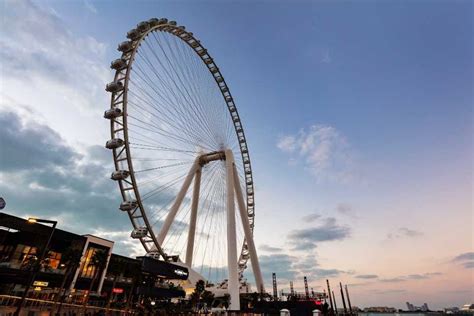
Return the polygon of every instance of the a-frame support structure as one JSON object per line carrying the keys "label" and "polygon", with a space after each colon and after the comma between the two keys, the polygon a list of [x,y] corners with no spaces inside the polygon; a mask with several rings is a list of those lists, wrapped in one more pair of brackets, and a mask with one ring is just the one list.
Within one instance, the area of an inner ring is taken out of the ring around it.
{"label": "a-frame support structure", "polygon": [[179,209],[193,179],[194,179],[194,186],[192,199],[190,221],[185,261],[186,265],[190,268],[192,267],[194,243],[196,228],[202,168],[205,164],[219,160],[225,160],[226,168],[226,181],[227,199],[226,203],[227,213],[227,225],[228,291],[230,295],[230,310],[240,310],[239,291],[240,285],[238,271],[237,242],[236,239],[236,213],[235,206],[237,205],[250,255],[250,259],[258,291],[264,291],[264,285],[252,232],[248,219],[246,203],[243,196],[238,174],[233,154],[231,150],[225,150],[201,155],[197,157],[188,173],[180,190],[177,195],[173,204],[157,237],[158,244],[162,245]]}

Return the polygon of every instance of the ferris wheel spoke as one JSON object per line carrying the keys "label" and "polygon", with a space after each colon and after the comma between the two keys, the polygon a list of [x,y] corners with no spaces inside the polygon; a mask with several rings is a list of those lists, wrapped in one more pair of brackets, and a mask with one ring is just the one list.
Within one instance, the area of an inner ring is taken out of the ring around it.
{"label": "ferris wheel spoke", "polygon": [[[180,94],[187,103],[187,104],[193,104],[190,107],[196,117],[199,117],[202,123],[208,128],[209,126],[207,120],[201,115],[195,111],[194,107],[196,107],[196,103],[194,98],[192,97],[187,88],[187,85],[184,84],[182,80],[182,76],[173,76],[167,71],[167,67],[163,67],[174,85],[177,89]],[[160,43],[153,32],[153,37],[154,37],[158,47],[160,48],[165,58],[168,63],[170,69],[176,70],[180,68],[179,63],[175,64],[175,66],[171,63],[170,58],[166,52],[165,48]],[[160,60],[153,49],[152,52],[160,63],[161,64]],[[172,49],[170,53],[175,53]],[[168,41],[163,41],[164,43],[168,43]],[[176,80],[179,81],[180,84],[177,83]],[[211,131],[208,129],[209,133]]]}
{"label": "ferris wheel spoke", "polygon": [[[168,90],[166,91],[170,91],[176,101],[174,104],[175,106],[174,108],[178,111],[181,116],[186,118],[188,119],[192,119],[192,117],[187,113],[183,107],[184,104],[189,104],[190,102],[179,88],[179,87],[176,83],[166,67],[164,67],[159,58],[153,50],[152,51],[158,61],[162,66],[163,70],[164,70],[163,73],[167,74],[169,78],[174,84],[178,90],[179,94],[175,93],[175,89],[171,88],[168,85]],[[163,81],[161,77],[158,74],[158,73],[151,62],[149,61],[148,57],[144,54],[145,55],[145,59],[150,66],[154,69],[154,73],[157,78],[161,81]],[[149,45],[147,41],[147,45]]]}

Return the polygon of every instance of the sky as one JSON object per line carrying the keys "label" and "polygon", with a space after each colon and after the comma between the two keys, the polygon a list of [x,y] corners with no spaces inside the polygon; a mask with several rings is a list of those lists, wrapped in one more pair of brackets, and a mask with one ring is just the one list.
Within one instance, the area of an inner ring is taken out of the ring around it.
{"label": "sky", "polygon": [[6,212],[19,216],[57,217],[60,228],[116,240],[116,252],[132,256],[140,253],[140,246],[128,237],[132,226],[116,208],[120,200],[116,185],[108,180],[113,160],[103,146],[111,133],[101,114],[110,104],[103,86],[113,78],[108,64],[119,55],[115,47],[138,22],[153,17],[166,17],[177,21],[200,38],[220,67],[231,90],[244,125],[252,161],[256,191],[255,239],[267,287],[271,286],[271,273],[276,271],[280,289],[288,289],[290,279],[301,291],[305,275],[314,289],[321,291],[327,278],[336,286],[339,281],[350,286],[352,305],[405,307],[406,300],[418,306],[426,302],[433,309],[466,304],[474,299],[473,198],[473,4],[469,1],[297,1],[293,2],[275,1],[176,1],[1,1],[0,73],[0,195],[7,200]]}

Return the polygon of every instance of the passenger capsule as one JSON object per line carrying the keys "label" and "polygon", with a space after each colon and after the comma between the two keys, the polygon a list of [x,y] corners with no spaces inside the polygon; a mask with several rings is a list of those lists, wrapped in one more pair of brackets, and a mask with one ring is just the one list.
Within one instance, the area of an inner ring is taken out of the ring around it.
{"label": "passenger capsule", "polygon": [[184,30],[185,30],[185,26],[178,26],[179,29]]}
{"label": "passenger capsule", "polygon": [[104,112],[104,118],[108,119],[112,119],[120,116],[122,113],[121,109],[114,107],[110,109],[109,109]]}
{"label": "passenger capsule", "polygon": [[133,210],[138,207],[138,205],[137,201],[133,200],[129,200],[131,201],[123,201],[120,205],[119,209],[123,211],[129,211]]}
{"label": "passenger capsule", "polygon": [[123,146],[125,141],[119,138],[113,138],[115,139],[108,140],[106,143],[105,147],[108,149],[115,149]]}
{"label": "passenger capsule", "polygon": [[137,29],[133,29],[128,32],[127,33],[127,38],[131,39],[132,41],[136,40],[141,36],[141,32]]}
{"label": "passenger capsule", "polygon": [[203,56],[207,54],[207,50],[205,49],[203,49],[197,53],[201,56]]}
{"label": "passenger capsule", "polygon": [[115,70],[119,70],[123,69],[127,67],[127,63],[126,59],[122,58],[120,58],[111,62],[111,64],[110,68]]}
{"label": "passenger capsule", "polygon": [[125,170],[116,170],[118,171],[114,171],[111,175],[111,179],[114,180],[122,180],[126,179],[129,175],[130,174],[129,171]]}
{"label": "passenger capsule", "polygon": [[143,21],[137,24],[137,30],[142,33],[147,31],[150,27],[150,25],[147,21]]}
{"label": "passenger capsule", "polygon": [[224,93],[228,92],[228,88],[224,86],[225,87],[221,87],[221,91]]}
{"label": "passenger capsule", "polygon": [[174,26],[178,25],[177,24],[177,22],[175,21],[168,21],[168,24]]}
{"label": "passenger capsule", "polygon": [[160,22],[159,24],[160,20],[156,18],[152,18],[148,20],[148,24],[152,27],[153,27],[160,24]]}
{"label": "passenger capsule", "polygon": [[109,92],[117,92],[123,89],[124,88],[122,82],[118,81],[114,81],[109,83],[108,83],[105,90]]}
{"label": "passenger capsule", "polygon": [[159,24],[165,24],[169,21],[168,20],[167,18],[162,18],[160,19],[159,20]]}
{"label": "passenger capsule", "polygon": [[148,233],[148,231],[147,227],[140,227],[136,229],[135,229],[132,231],[130,237],[136,239],[146,237]]}
{"label": "passenger capsule", "polygon": [[128,52],[133,49],[133,46],[132,42],[129,41],[125,41],[121,43],[118,46],[117,50],[124,53]]}
{"label": "passenger capsule", "polygon": [[223,78],[221,77],[217,77],[216,80],[218,83],[222,83],[223,82]]}

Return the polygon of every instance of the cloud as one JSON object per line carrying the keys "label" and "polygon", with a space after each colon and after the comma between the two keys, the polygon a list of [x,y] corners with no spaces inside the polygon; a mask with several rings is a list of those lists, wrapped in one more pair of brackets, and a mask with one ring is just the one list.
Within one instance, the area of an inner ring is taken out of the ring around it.
{"label": "cloud", "polygon": [[335,218],[331,217],[324,219],[322,223],[319,226],[301,229],[297,229],[290,232],[288,236],[289,241],[293,245],[295,250],[307,250],[316,248],[318,243],[323,242],[338,240],[342,240],[350,236],[351,231],[349,227],[343,226],[338,224]]}
{"label": "cloud", "polygon": [[[131,226],[127,217],[117,209],[121,199],[115,183],[109,179],[110,172],[113,168],[111,159],[104,159],[106,154],[98,154],[102,151],[107,152],[105,148],[97,146],[88,146],[82,149],[83,153],[65,144],[64,140],[53,130],[47,126],[30,121],[23,121],[18,114],[0,109],[0,123],[4,131],[0,136],[0,143],[3,149],[0,158],[0,191],[7,202],[7,207],[5,211],[17,216],[35,215],[59,220],[59,228],[69,230],[81,234],[93,232],[131,232]],[[130,245],[123,244],[117,248],[118,252],[126,254],[130,251]]]}
{"label": "cloud", "polygon": [[[56,92],[56,98],[61,100],[64,107],[79,110],[97,111],[98,101],[105,105],[107,101],[107,96],[104,92],[104,83],[110,81],[111,73],[105,60],[107,45],[90,36],[82,37],[75,36],[66,26],[63,20],[51,10],[39,6],[28,0],[8,1],[0,23],[1,36],[0,45],[0,57],[2,61],[2,73],[7,75],[3,81],[5,87],[28,86],[29,90],[36,90],[36,94],[46,95],[50,90]],[[4,89],[5,93],[10,90]],[[17,96],[21,98],[27,96]]]}
{"label": "cloud", "polygon": [[375,294],[383,295],[386,294],[390,294],[401,293],[408,292],[404,289],[395,289],[379,290],[375,289],[377,290],[373,290],[371,291]]}
{"label": "cloud", "polygon": [[405,227],[401,227],[395,232],[394,232],[387,234],[387,239],[391,240],[395,239],[406,238],[416,238],[424,235],[423,232],[411,229]]}
{"label": "cloud", "polygon": [[280,137],[277,143],[277,147],[283,152],[289,154],[293,165],[302,164],[304,168],[310,172],[317,180],[326,181],[346,182],[352,178],[353,169],[352,171],[353,160],[350,148],[344,136],[333,127],[319,124],[310,126],[308,129],[301,129],[296,135],[285,135]]}
{"label": "cloud", "polygon": [[327,64],[331,63],[332,59],[330,55],[328,50],[326,50],[323,54],[321,59],[321,63],[327,63]]}
{"label": "cloud", "polygon": [[474,252],[469,252],[458,255],[454,259],[453,257],[453,261],[461,262],[463,261],[474,260]]}
{"label": "cloud", "polygon": [[378,281],[385,283],[403,282],[409,280],[423,280],[430,279],[436,276],[442,275],[442,273],[438,272],[428,272],[430,273],[416,274],[412,274],[403,276],[395,277],[396,278],[381,279]]}
{"label": "cloud", "polygon": [[455,262],[460,263],[467,269],[474,269],[474,252],[468,252],[459,255],[452,259],[454,260],[451,261]]}
{"label": "cloud", "polygon": [[264,279],[266,284],[271,284],[272,273],[276,273],[278,279],[283,280],[293,280],[297,276],[297,272],[293,265],[299,258],[285,254],[272,254],[270,255],[259,255],[259,261]]}
{"label": "cloud", "polygon": [[65,144],[59,135],[49,127],[32,122],[24,123],[14,112],[0,112],[0,126],[2,126],[2,133],[0,133],[0,144],[2,153],[0,156],[0,165],[3,171],[10,171],[50,166],[66,166],[70,164],[75,160],[80,158],[80,155],[75,152]]}
{"label": "cloud", "polygon": [[264,244],[259,247],[259,248],[261,251],[270,252],[282,252],[283,250],[282,248],[270,246],[265,244]]}
{"label": "cloud", "polygon": [[84,0],[84,5],[86,9],[94,14],[97,14],[98,12],[96,7],[88,0]]}
{"label": "cloud", "polygon": [[378,278],[378,276],[373,274],[367,274],[363,275],[356,275],[355,278],[364,279],[374,279]]}
{"label": "cloud", "polygon": [[321,218],[321,215],[316,213],[312,213],[314,214],[309,214],[302,217],[302,220],[306,223],[310,223],[315,221],[320,218]]}

